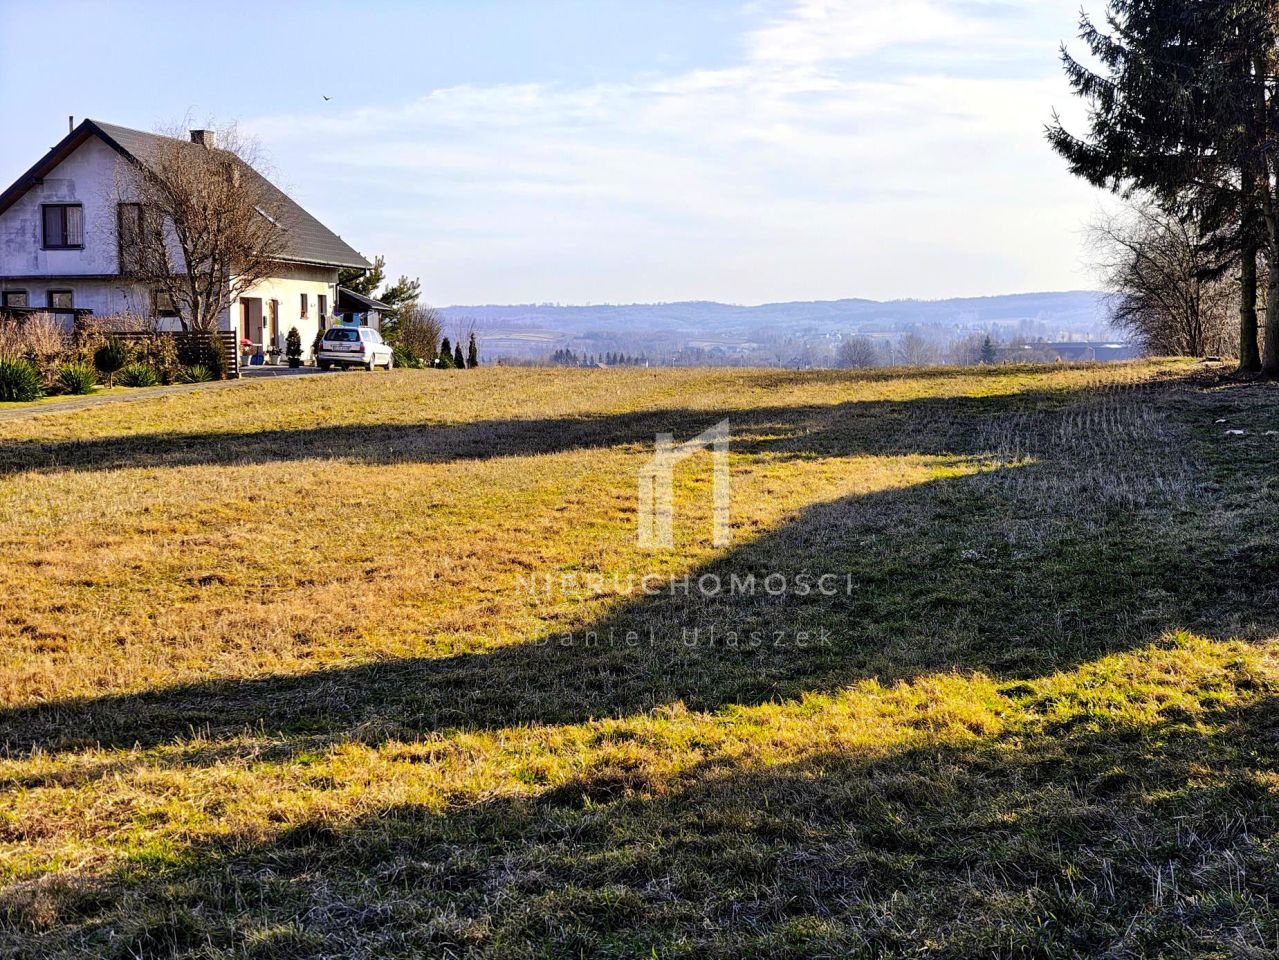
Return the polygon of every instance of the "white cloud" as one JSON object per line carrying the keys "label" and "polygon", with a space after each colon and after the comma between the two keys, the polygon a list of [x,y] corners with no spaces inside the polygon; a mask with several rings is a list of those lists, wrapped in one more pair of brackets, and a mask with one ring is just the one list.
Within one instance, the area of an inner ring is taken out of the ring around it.
{"label": "white cloud", "polygon": [[725,299],[742,301],[843,296],[935,296],[1079,284],[1073,229],[1094,201],[1044,146],[1041,129],[1052,107],[1068,101],[1057,75],[1053,41],[1074,24],[1073,3],[979,3],[956,0],[805,0],[744,37],[742,58],[731,67],[609,84],[465,86],[436,90],[403,104],[319,116],[262,118],[249,124],[309,195],[346,197],[336,215],[365,250],[385,252],[394,269],[422,274],[436,301]]}
{"label": "white cloud", "polygon": [[822,63],[852,59],[900,44],[921,45],[944,40],[951,41],[973,36],[978,28],[971,17],[959,16],[948,4],[931,0],[803,0],[782,17],[751,35],[749,47],[751,59],[758,62],[786,64],[801,67]]}

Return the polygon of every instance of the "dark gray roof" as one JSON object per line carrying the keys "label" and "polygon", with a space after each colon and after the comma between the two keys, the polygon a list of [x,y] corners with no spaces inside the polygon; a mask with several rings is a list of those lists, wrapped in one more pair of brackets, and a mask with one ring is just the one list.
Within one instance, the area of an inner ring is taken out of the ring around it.
{"label": "dark gray roof", "polygon": [[[284,259],[294,262],[363,269],[370,269],[371,263],[246,163],[243,168],[263,183],[276,198],[281,221],[287,225],[287,241]],[[97,136],[118,152],[145,166],[160,144],[169,139],[158,135],[93,120],[84,120],[42,159],[0,196],[0,214],[42,177],[91,136]]]}
{"label": "dark gray roof", "polygon": [[339,308],[346,305],[344,301],[365,310],[386,311],[392,311],[392,307],[382,302],[347,288],[338,286],[338,304]]}

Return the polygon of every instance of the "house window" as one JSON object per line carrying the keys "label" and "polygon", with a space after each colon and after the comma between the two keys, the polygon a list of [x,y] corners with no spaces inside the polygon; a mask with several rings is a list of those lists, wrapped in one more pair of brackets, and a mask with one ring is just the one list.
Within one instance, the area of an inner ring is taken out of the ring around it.
{"label": "house window", "polygon": [[155,316],[162,317],[176,317],[178,313],[170,293],[163,290],[158,289],[153,291],[153,312]]}
{"label": "house window", "polygon": [[121,274],[137,273],[141,265],[141,248],[143,236],[142,206],[136,203],[119,203],[118,208],[118,243],[119,269]]}
{"label": "house window", "polygon": [[29,306],[28,293],[24,290],[14,290],[12,291],[6,291],[0,294],[0,306],[16,308],[24,308]]}
{"label": "house window", "polygon": [[43,228],[43,249],[77,249],[83,247],[83,210],[81,204],[46,204],[42,206]]}
{"label": "house window", "polygon": [[300,295],[300,318],[305,320],[308,316],[308,296],[305,292]]}
{"label": "house window", "polygon": [[73,308],[73,292],[70,290],[50,290],[48,293],[48,307],[51,309],[69,310]]}
{"label": "house window", "polygon": [[318,311],[321,319],[324,320],[327,316],[327,295],[318,295],[317,299],[318,303]]}

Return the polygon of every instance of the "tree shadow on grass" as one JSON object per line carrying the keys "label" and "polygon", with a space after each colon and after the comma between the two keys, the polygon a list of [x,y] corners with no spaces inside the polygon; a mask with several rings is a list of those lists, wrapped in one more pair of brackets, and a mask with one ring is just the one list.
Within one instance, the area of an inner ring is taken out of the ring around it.
{"label": "tree shadow on grass", "polygon": [[[1218,543],[1212,500],[1203,496],[1165,421],[1128,395],[1110,407],[1077,395],[1072,402],[975,418],[971,404],[950,401],[908,421],[916,426],[886,445],[896,449],[935,449],[937,436],[963,437],[954,447],[1004,463],[992,471],[814,505],[780,527],[692,571],[687,588],[659,581],[659,596],[634,595],[598,621],[477,654],[380,662],[249,680],[212,680],[138,693],[58,702],[0,712],[0,742],[10,754],[158,745],[200,734],[216,741],[253,729],[283,738],[419,739],[442,731],[569,723],[634,714],[676,702],[699,711],[797,698],[808,692],[837,690],[870,676],[889,681],[947,670],[982,671],[1003,678],[1032,677],[1150,642],[1181,626],[1215,636],[1264,636],[1275,628],[1276,610],[1259,603],[1279,580],[1279,564],[1263,545]],[[829,419],[823,432],[793,428],[786,434],[796,455],[836,456],[864,452],[864,428],[845,415]]]}
{"label": "tree shadow on grass", "polygon": [[[318,819],[289,827],[267,840],[234,837],[192,847],[174,861],[137,862],[111,881],[23,891],[5,898],[10,939],[34,916],[57,916],[55,936],[124,955],[170,956],[203,949],[222,955],[347,955],[636,956],[991,956],[1014,957],[1265,955],[1279,935],[1279,889],[1273,872],[1278,808],[1272,784],[1279,773],[1279,701],[1241,670],[1197,704],[1176,706],[1146,725],[1081,713],[1068,727],[1033,726],[999,736],[917,746],[873,758],[819,749],[805,758],[747,769],[723,762],[689,770],[672,782],[649,780],[630,768],[605,766],[529,797],[491,800],[444,811],[403,804],[341,822]],[[1010,689],[1030,715],[1052,712],[1054,692]],[[1222,708],[1210,702],[1225,693],[1242,693],[1243,701]]]}
{"label": "tree shadow on grass", "polygon": [[671,431],[679,438],[692,437],[726,416],[732,423],[733,449],[740,454],[809,458],[861,454],[877,456],[978,452],[981,443],[990,441],[991,421],[1067,407],[1089,396],[1140,396],[1168,388],[1158,380],[1142,384],[1026,391],[978,397],[933,397],[904,401],[871,400],[824,404],[713,409],[669,408],[610,414],[447,423],[340,425],[246,432],[157,432],[85,439],[0,441],[0,477],[47,471],[98,471],[156,467],[239,466],[318,460],[346,460],[367,464],[451,463],[624,447],[651,452],[656,434]]}

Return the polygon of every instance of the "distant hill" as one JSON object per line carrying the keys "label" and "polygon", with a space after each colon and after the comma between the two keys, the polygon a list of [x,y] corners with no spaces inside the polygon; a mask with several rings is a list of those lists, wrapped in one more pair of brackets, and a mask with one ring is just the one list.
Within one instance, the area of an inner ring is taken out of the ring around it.
{"label": "distant hill", "polygon": [[941,346],[978,333],[1002,340],[1095,340],[1115,337],[1105,295],[1088,290],[935,300],[876,301],[865,299],[785,302],[746,306],[704,301],[639,304],[560,305],[550,304],[448,306],[442,310],[449,328],[473,325],[488,355],[537,358],[562,347],[587,352],[674,353],[693,349],[728,358],[767,360],[773,355],[782,363],[798,351],[832,351],[846,336],[865,335],[893,342],[909,333]]}

